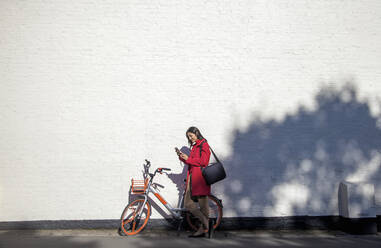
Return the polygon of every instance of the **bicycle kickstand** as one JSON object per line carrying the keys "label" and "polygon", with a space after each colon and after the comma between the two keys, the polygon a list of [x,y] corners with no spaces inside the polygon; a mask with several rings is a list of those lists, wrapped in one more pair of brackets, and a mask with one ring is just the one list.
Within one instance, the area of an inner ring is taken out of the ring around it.
{"label": "bicycle kickstand", "polygon": [[209,224],[208,237],[209,239],[213,238],[214,232],[214,227],[213,229],[215,222],[214,218],[209,218]]}

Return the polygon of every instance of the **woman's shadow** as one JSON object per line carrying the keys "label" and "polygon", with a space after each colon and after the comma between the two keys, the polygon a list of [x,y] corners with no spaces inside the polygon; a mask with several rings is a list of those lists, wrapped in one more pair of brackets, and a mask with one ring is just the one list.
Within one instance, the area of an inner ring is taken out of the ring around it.
{"label": "woman's shadow", "polygon": [[[183,202],[180,202],[182,198],[183,194],[185,190],[185,185],[187,174],[188,166],[187,166],[181,162],[183,166],[183,169],[181,173],[177,174],[173,173],[169,173],[167,174],[169,179],[176,185],[178,193],[178,199],[177,206],[182,207],[183,207]],[[184,146],[179,150],[183,153],[188,155],[189,157],[190,152],[190,148]]]}

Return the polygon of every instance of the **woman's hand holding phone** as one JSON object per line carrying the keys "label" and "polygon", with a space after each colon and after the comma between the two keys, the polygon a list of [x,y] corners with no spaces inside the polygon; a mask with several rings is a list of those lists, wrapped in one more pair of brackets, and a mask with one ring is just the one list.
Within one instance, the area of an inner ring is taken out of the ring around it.
{"label": "woman's hand holding phone", "polygon": [[183,153],[176,147],[175,146],[175,150],[178,156],[183,159],[186,160],[188,159],[188,155],[187,155]]}
{"label": "woman's hand holding phone", "polygon": [[187,155],[183,153],[182,154],[181,152],[180,157],[186,161],[188,159],[188,155]]}

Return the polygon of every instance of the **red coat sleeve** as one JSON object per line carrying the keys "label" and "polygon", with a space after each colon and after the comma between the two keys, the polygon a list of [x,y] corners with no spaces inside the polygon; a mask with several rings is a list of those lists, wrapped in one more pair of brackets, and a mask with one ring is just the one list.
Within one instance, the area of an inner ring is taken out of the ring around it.
{"label": "red coat sleeve", "polygon": [[206,143],[203,143],[201,153],[201,159],[199,153],[195,156],[191,156],[184,162],[187,164],[197,166],[205,167],[209,164],[210,154],[211,154],[210,151],[208,143],[204,142]]}

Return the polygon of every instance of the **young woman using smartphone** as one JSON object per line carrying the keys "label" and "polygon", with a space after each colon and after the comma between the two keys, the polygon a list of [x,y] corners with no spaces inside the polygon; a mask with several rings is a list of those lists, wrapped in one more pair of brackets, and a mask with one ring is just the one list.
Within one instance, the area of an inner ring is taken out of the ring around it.
{"label": "young woman using smartphone", "polygon": [[191,149],[189,156],[176,149],[179,159],[189,166],[188,168],[186,184],[187,186],[184,201],[184,205],[194,216],[200,220],[201,224],[197,231],[189,237],[202,237],[208,232],[209,226],[209,214],[208,195],[210,195],[211,189],[210,185],[207,185],[202,175],[201,167],[206,167],[209,163],[210,155],[211,155],[208,143],[201,134],[198,128],[194,127],[190,127],[186,132],[186,137]]}

